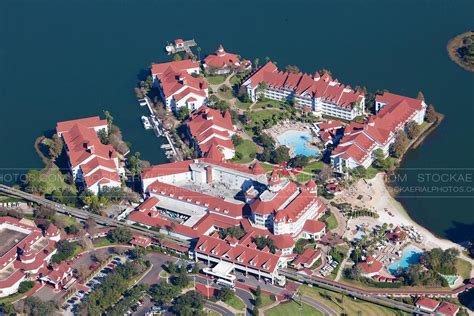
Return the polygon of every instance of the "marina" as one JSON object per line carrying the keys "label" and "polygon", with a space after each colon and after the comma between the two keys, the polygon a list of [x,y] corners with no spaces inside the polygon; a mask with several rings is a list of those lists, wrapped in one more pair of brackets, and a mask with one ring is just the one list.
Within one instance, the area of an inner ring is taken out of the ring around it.
{"label": "marina", "polygon": [[145,98],[138,99],[140,106],[147,106],[150,113],[149,117],[145,115],[141,116],[142,123],[145,130],[153,129],[154,132],[157,138],[164,136],[168,142],[159,147],[165,151],[165,155],[168,160],[172,160],[173,158],[176,160],[181,160],[182,158],[178,153],[170,137],[168,132],[163,128],[163,125],[159,118],[155,115],[152,106],[151,101],[147,95]]}

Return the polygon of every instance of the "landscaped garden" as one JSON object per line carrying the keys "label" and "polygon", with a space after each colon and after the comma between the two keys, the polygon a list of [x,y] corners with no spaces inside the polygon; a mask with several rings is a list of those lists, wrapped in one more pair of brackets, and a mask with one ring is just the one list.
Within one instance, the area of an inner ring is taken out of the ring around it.
{"label": "landscaped garden", "polygon": [[247,163],[253,161],[256,156],[257,151],[257,147],[255,143],[252,140],[244,139],[241,144],[237,145],[235,149],[236,153],[236,155],[233,160],[234,162],[241,163]]}

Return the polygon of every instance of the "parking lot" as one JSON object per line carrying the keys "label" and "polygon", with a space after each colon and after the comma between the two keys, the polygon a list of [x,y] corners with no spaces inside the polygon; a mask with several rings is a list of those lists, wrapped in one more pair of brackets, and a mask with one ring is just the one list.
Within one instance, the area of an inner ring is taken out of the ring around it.
{"label": "parking lot", "polygon": [[[88,294],[94,290],[102,281],[106,276],[112,272],[115,267],[124,263],[127,259],[122,256],[115,256],[105,267],[100,270],[96,271],[91,279],[86,283],[84,288],[77,291],[63,304],[62,309],[69,313],[75,313],[77,310],[79,304],[87,299]],[[87,260],[90,260],[89,256],[82,256],[86,257],[81,264],[87,263]],[[95,267],[95,263],[91,261],[90,267]]]}

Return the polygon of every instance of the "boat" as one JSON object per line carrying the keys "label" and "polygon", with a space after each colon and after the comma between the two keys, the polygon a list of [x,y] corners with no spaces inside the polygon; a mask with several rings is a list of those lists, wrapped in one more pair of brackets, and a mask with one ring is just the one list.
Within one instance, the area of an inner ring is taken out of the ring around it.
{"label": "boat", "polygon": [[140,99],[138,100],[141,107],[142,106],[146,106],[147,104],[147,103],[146,99]]}
{"label": "boat", "polygon": [[148,118],[149,117],[143,116],[141,118],[143,126],[144,126],[144,128],[148,130],[148,129],[152,129],[152,126]]}

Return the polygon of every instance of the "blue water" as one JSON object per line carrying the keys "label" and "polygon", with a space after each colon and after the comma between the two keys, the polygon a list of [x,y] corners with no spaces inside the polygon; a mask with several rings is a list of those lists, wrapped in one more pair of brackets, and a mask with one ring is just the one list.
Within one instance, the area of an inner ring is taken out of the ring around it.
{"label": "blue water", "polygon": [[418,263],[421,255],[422,255],[423,251],[418,248],[414,246],[406,246],[402,252],[402,256],[400,260],[388,266],[388,268],[389,272],[393,274],[397,272],[399,268],[404,269],[408,268],[410,265]]}
{"label": "blue water", "polygon": [[306,146],[311,140],[311,136],[308,132],[300,131],[288,131],[277,137],[280,144],[293,148],[293,155],[299,155],[312,156],[319,155],[319,150]]}

